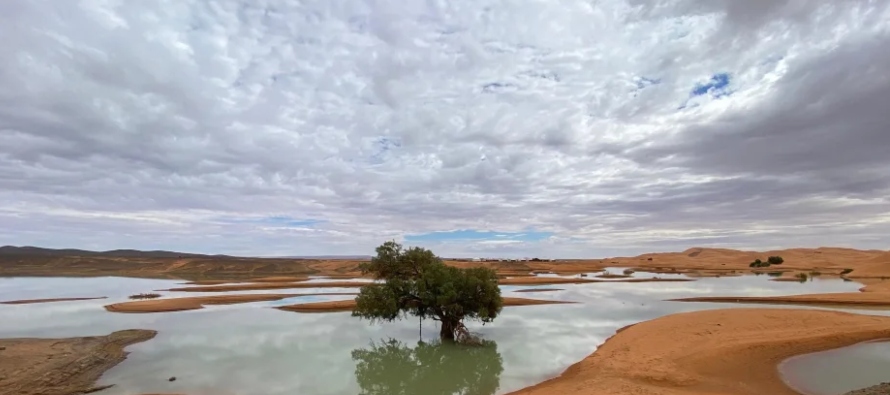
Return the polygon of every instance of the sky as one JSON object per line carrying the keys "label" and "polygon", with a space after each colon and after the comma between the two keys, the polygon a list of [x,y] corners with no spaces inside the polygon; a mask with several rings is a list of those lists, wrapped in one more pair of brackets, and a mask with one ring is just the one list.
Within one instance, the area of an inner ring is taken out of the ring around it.
{"label": "sky", "polygon": [[890,0],[302,0],[142,0],[3,0],[0,7],[0,244],[94,249],[135,248],[258,256],[366,254],[387,240],[429,248],[442,257],[601,257],[702,247],[750,249],[832,246],[887,250],[890,219]]}

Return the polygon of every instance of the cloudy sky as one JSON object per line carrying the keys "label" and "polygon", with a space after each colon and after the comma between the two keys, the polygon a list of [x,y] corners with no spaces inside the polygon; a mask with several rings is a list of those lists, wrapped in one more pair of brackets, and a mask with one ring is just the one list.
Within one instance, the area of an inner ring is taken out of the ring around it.
{"label": "cloudy sky", "polygon": [[3,0],[0,11],[0,244],[98,249],[131,248],[256,255],[371,254],[374,246],[390,239],[427,247],[444,256],[598,257],[709,246],[750,249],[828,245],[888,249],[890,213],[890,0],[250,0]]}

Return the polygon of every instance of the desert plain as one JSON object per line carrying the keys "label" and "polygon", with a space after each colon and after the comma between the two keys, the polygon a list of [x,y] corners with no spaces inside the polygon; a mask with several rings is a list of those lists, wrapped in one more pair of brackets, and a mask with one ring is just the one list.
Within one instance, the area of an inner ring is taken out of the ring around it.
{"label": "desert plain", "polygon": [[[538,362],[545,373],[522,370],[505,349],[504,377],[513,369],[521,379],[505,380],[490,393],[541,394],[632,394],[709,395],[802,394],[785,380],[777,366],[790,358],[874,340],[890,339],[890,294],[890,251],[836,248],[794,249],[763,252],[694,248],[683,251],[611,258],[546,261],[480,262],[447,259],[446,264],[461,267],[483,266],[495,269],[504,293],[505,318],[478,330],[495,338],[510,330],[525,333],[523,318],[550,317],[556,322],[584,319],[606,303],[613,312],[636,309],[646,314],[620,320],[628,325],[601,328],[604,339],[590,338],[589,329],[560,328],[562,339],[578,339],[570,352],[547,354],[547,338],[542,334],[540,351],[556,362]],[[368,282],[359,269],[360,260],[251,258],[165,254],[83,254],[45,250],[4,249],[0,255],[0,281],[68,278],[165,280],[166,288],[124,290],[133,294],[157,292],[158,298],[136,300],[101,294],[28,295],[21,298],[10,292],[2,293],[0,312],[19,317],[43,306],[82,306],[93,317],[108,317],[123,326],[129,319],[162,320],[181,314],[205,314],[209,326],[215,314],[231,314],[231,322],[238,322],[238,314],[261,314],[286,320],[298,314],[301,320],[337,319],[337,326],[369,324],[347,318],[359,287]],[[0,340],[0,394],[143,394],[154,393],[194,395],[235,393],[204,383],[189,388],[188,378],[164,377],[147,388],[163,388],[170,382],[170,391],[143,392],[108,380],[140,374],[135,367],[116,375],[113,367],[128,358],[137,359],[165,335],[163,329],[133,327],[87,336],[54,337],[20,336]],[[751,261],[781,255],[785,263],[765,268],[751,268]],[[769,294],[721,284],[755,284],[772,289]],[[828,292],[800,293],[811,285],[827,284]],[[858,389],[856,394],[885,393],[879,387]],[[629,299],[645,288],[649,293],[645,298]],[[674,306],[666,312],[650,310],[652,306]],[[249,393],[268,393],[262,387]],[[243,309],[217,310],[222,307]]]}

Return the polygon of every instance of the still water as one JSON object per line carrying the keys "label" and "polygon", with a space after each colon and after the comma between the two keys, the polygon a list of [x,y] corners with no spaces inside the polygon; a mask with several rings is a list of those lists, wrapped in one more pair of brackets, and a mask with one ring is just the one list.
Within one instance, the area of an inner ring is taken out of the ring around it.
{"label": "still water", "polygon": [[[880,342],[867,342],[847,347],[799,356],[787,360],[780,365],[779,369],[788,384],[802,393],[810,395],[840,395],[863,387],[885,382],[890,382],[890,340]],[[868,385],[861,385],[861,383],[871,383]]]}
{"label": "still water", "polygon": [[[504,296],[574,301],[578,304],[509,307],[491,324],[468,323],[468,327],[488,341],[487,346],[474,349],[439,345],[434,340],[439,331],[434,322],[412,320],[374,325],[351,317],[349,313],[300,314],[272,309],[275,305],[351,298],[347,296],[306,296],[279,301],[208,307],[195,311],[147,314],[122,314],[105,312],[103,305],[126,300],[129,294],[181,286],[179,281],[121,278],[0,278],[0,300],[41,298],[107,296],[102,300],[23,305],[0,305],[0,337],[55,337],[101,335],[124,329],[152,329],[160,331],[155,339],[128,347],[129,358],[103,375],[99,384],[117,384],[100,395],[131,395],[147,393],[186,393],[190,395],[266,395],[291,394],[343,395],[366,394],[504,394],[555,376],[590,353],[623,326],[681,311],[739,307],[744,305],[664,302],[668,298],[713,295],[772,295],[856,291],[861,285],[837,280],[820,280],[803,283],[771,282],[768,277],[702,278],[694,282],[575,284],[539,287],[564,289],[556,292],[515,293],[530,286],[502,286]],[[242,293],[269,293],[356,292],[354,288],[321,288],[311,289],[237,292]],[[198,296],[202,293],[161,293],[165,296]],[[872,309],[864,314],[886,314]],[[653,276],[635,272],[635,277]]]}

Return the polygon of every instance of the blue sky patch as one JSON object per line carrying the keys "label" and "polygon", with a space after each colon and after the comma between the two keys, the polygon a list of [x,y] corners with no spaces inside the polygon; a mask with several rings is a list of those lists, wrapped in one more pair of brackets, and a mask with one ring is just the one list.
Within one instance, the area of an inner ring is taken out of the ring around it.
{"label": "blue sky patch", "polygon": [[411,235],[405,235],[405,240],[409,242],[421,242],[460,241],[486,241],[493,240],[516,241],[537,241],[545,239],[553,235],[553,232],[526,231],[524,232],[505,232],[483,231],[464,229],[465,230],[442,231]]}
{"label": "blue sky patch", "polygon": [[729,93],[726,88],[728,87],[731,81],[731,75],[728,73],[718,73],[713,75],[709,81],[705,83],[696,85],[693,89],[690,96],[700,96],[708,94],[712,94],[717,97],[723,96]]}

